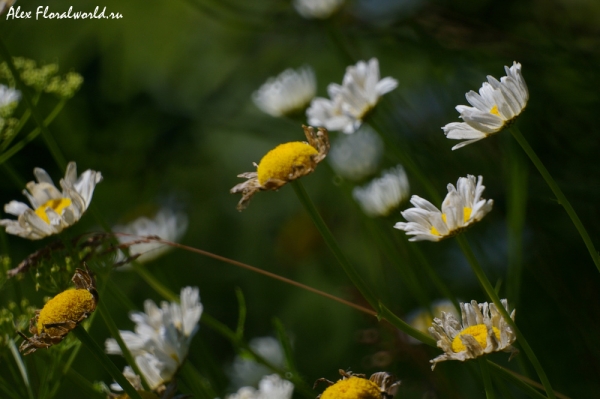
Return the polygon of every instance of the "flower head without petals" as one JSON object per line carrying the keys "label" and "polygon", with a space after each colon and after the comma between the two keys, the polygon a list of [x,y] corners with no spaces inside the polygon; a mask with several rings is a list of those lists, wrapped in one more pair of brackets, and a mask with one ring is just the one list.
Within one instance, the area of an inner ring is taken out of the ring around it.
{"label": "flower head without petals", "polygon": [[398,84],[397,80],[390,77],[380,79],[379,64],[377,58],[372,58],[368,62],[360,61],[355,65],[348,66],[341,85],[331,84],[327,87],[330,99],[320,98],[315,98],[307,110],[307,117],[310,124],[317,126],[323,126],[330,130],[339,131],[346,133],[354,133],[361,125],[366,115],[376,106],[380,97],[396,88]]}
{"label": "flower head without petals", "polygon": [[307,66],[305,66],[297,70],[287,69],[274,78],[269,78],[258,90],[253,93],[252,98],[255,104],[263,111],[271,116],[278,117],[290,115],[303,111],[310,102],[316,93],[316,79],[313,69]]}
{"label": "flower head without petals", "polygon": [[467,139],[452,148],[454,150],[485,138],[502,130],[512,124],[525,108],[529,97],[528,89],[521,72],[521,64],[515,61],[511,67],[504,67],[507,75],[498,80],[491,76],[487,76],[488,82],[484,82],[478,93],[471,91],[466,94],[466,99],[472,106],[459,105],[456,108],[464,122],[452,122],[442,128],[447,138],[452,139]]}
{"label": "flower head without petals", "polygon": [[309,126],[303,126],[304,131],[308,142],[293,142],[281,144],[266,154],[256,166],[258,171],[243,173],[237,176],[248,180],[233,187],[229,192],[234,193],[242,193],[242,198],[238,204],[237,209],[241,211],[245,208],[252,197],[256,192],[264,190],[276,190],[289,182],[313,172],[319,162],[325,158],[329,150],[330,145],[327,131],[323,128],[315,129]]}
{"label": "flower head without petals", "polygon": [[17,216],[18,220],[4,219],[0,220],[0,225],[5,226],[7,233],[34,240],[40,239],[50,235],[59,233],[65,228],[70,226],[79,220],[90,204],[95,187],[102,179],[101,173],[91,170],[87,170],[78,177],[75,162],[70,162],[67,167],[65,177],[60,180],[61,193],[56,187],[47,172],[40,168],[34,168],[34,174],[38,182],[29,182],[23,193],[29,200],[32,208],[22,202],[12,201],[4,206],[4,212]]}
{"label": "flower head without petals", "polygon": [[393,227],[405,231],[407,235],[412,235],[411,241],[418,241],[422,240],[437,241],[453,236],[461,232],[472,224],[482,219],[492,209],[493,200],[483,200],[481,196],[485,188],[482,184],[482,176],[478,176],[477,183],[474,176],[469,175],[465,178],[459,178],[456,186],[448,184],[448,193],[442,204],[441,211],[428,201],[420,197],[413,195],[410,201],[415,207],[402,212],[402,216],[409,222],[399,222]]}
{"label": "flower head without petals", "polygon": [[[474,300],[469,303],[461,303],[462,324],[450,313],[442,312],[441,318],[434,318],[433,326],[428,329],[430,333],[437,341],[437,346],[442,349],[445,353],[431,360],[433,370],[437,363],[448,360],[454,360],[463,361],[475,358],[493,352],[502,351],[516,353],[516,349],[511,346],[517,337],[493,303],[485,303],[479,304]],[[502,305],[508,311],[507,299],[502,299]],[[515,310],[510,315],[514,321]]]}

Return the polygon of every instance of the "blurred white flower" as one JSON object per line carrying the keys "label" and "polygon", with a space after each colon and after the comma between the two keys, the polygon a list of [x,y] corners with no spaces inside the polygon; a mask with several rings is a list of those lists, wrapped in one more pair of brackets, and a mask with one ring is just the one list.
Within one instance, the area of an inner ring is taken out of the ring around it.
{"label": "blurred white flower", "polygon": [[340,8],[344,1],[345,0],[294,0],[293,4],[298,13],[305,18],[310,19],[314,18],[321,19],[325,19],[329,17]]}
{"label": "blurred white flower", "polygon": [[255,104],[264,112],[275,117],[279,117],[304,111],[304,110],[316,94],[316,80],[314,72],[312,68],[308,66],[304,66],[297,70],[287,69],[277,76],[269,78],[258,90],[253,93],[252,98]]}
{"label": "blurred white flower", "polygon": [[226,399],[291,399],[293,393],[294,385],[289,381],[283,379],[277,374],[263,376],[258,385],[259,386],[258,390],[249,386],[245,386],[241,388],[235,393],[227,396]]}
{"label": "blurred white flower", "polygon": [[[462,318],[461,324],[452,313],[442,313],[441,318],[435,318],[433,324],[429,329],[430,334],[437,340],[437,346],[442,349],[445,353],[430,361],[433,370],[437,363],[448,360],[454,360],[463,361],[475,358],[493,352],[502,351],[515,353],[518,351],[510,345],[516,340],[516,335],[493,303],[485,303],[479,304],[474,300],[469,303],[460,303]],[[500,300],[504,308],[508,311],[507,299]],[[515,310],[510,315],[514,321]]]}
{"label": "blurred white flower", "polygon": [[360,127],[366,114],[375,107],[380,97],[396,88],[398,84],[397,80],[390,77],[380,79],[378,59],[372,58],[368,62],[360,61],[355,65],[347,68],[341,85],[331,84],[327,87],[330,99],[314,98],[306,112],[310,125],[323,126],[329,130],[340,131],[347,133],[353,133]]}
{"label": "blurred white flower", "polygon": [[402,212],[402,216],[409,222],[399,222],[393,227],[405,231],[407,235],[414,235],[409,241],[418,241],[422,240],[437,241],[456,235],[472,224],[482,219],[492,209],[493,200],[483,200],[481,195],[485,188],[482,184],[482,176],[478,177],[477,184],[474,176],[470,175],[458,179],[456,189],[452,184],[448,184],[448,193],[442,204],[441,211],[428,201],[415,195],[411,197],[411,202],[415,207]]}
{"label": "blurred white flower", "polygon": [[478,93],[471,91],[466,94],[466,99],[472,106],[459,105],[455,108],[465,122],[452,122],[442,128],[447,138],[452,139],[468,139],[451,148],[455,150],[499,132],[514,122],[516,118],[526,107],[529,96],[527,87],[521,72],[521,64],[515,61],[510,68],[505,65],[506,76],[502,77],[500,81],[491,76],[487,76],[488,82],[484,82]]}
{"label": "blurred white flower", "polygon": [[[261,378],[271,372],[269,368],[249,358],[238,355],[231,366],[229,373],[232,386],[236,388],[247,386],[255,386]],[[249,345],[251,349],[270,363],[277,367],[283,367],[285,358],[281,345],[277,339],[269,336],[257,337],[250,340]]]}
{"label": "blurred white flower", "polygon": [[354,134],[350,135],[342,135],[332,142],[329,154],[328,159],[334,170],[339,175],[348,179],[358,181],[374,173],[378,168],[384,148],[383,142],[379,136],[372,129],[365,125]]}
{"label": "blurred white flower", "polygon": [[[20,100],[21,96],[21,92],[17,90],[4,85],[0,84],[0,117],[5,117],[9,116],[14,108]],[[2,12],[1,10],[2,4],[0,0],[0,13]]]}
{"label": "blurred white flower", "polygon": [[373,217],[387,216],[403,202],[408,197],[410,189],[409,182],[403,167],[399,165],[394,168],[384,171],[382,177],[374,179],[363,187],[355,187],[353,190],[353,196],[367,215]]}
{"label": "blurred white flower", "polygon": [[27,189],[22,192],[28,199],[32,207],[31,209],[27,204],[14,200],[5,205],[4,212],[17,216],[18,220],[6,219],[0,220],[0,225],[5,227],[7,233],[17,235],[31,240],[35,240],[59,233],[65,228],[71,226],[79,220],[90,204],[95,187],[102,179],[101,173],[91,170],[87,170],[78,177],[75,162],[69,162],[64,179],[60,179],[61,193],[56,187],[47,172],[40,168],[34,168],[34,175],[39,183],[31,182],[26,184]]}
{"label": "blurred white flower", "polygon": [[[132,312],[129,317],[136,324],[135,331],[120,331],[120,335],[129,349],[145,379],[153,390],[171,380],[186,358],[191,341],[198,328],[198,323],[204,308],[200,302],[198,288],[184,287],[180,293],[181,304],[174,302],[169,303],[162,301],[160,309],[152,300],[145,300],[144,305],[145,312]],[[106,352],[110,354],[122,354],[116,340],[111,338],[105,341]]]}
{"label": "blurred white flower", "polygon": [[[126,225],[120,225],[114,226],[113,231],[117,233],[131,234],[131,236],[117,236],[120,243],[126,243],[137,240],[141,237],[148,236],[157,236],[167,241],[176,242],[181,238],[187,229],[188,225],[188,220],[186,215],[179,213],[175,213],[172,209],[164,208],[157,212],[153,218],[141,217]],[[137,262],[144,263],[151,261],[161,256],[173,247],[157,242],[144,243],[134,244],[128,247],[130,256],[141,254],[136,260]],[[121,253],[117,261],[125,259]],[[122,266],[120,270],[127,266]]]}
{"label": "blurred white flower", "polygon": [[[409,313],[405,318],[406,321],[410,326],[423,333],[428,333],[428,329],[432,325],[433,321],[432,315],[440,315],[444,312],[452,315],[458,319],[459,315],[452,301],[446,299],[434,301],[430,306],[431,312],[427,309],[421,308],[416,309]],[[421,341],[407,335],[408,342],[412,344],[421,344]]]}

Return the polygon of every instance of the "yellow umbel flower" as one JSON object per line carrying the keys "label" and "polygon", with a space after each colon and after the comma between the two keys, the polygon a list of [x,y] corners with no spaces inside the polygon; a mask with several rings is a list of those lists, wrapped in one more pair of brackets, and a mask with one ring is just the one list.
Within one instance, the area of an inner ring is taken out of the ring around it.
{"label": "yellow umbel flower", "polygon": [[98,301],[98,297],[93,276],[87,270],[77,269],[72,279],[76,289],[70,289],[58,294],[47,303],[41,311],[37,311],[35,316],[31,319],[29,331],[34,336],[28,337],[19,332],[25,340],[20,346],[20,351],[27,355],[41,348],[47,348],[62,341],[68,333],[95,310]]}
{"label": "yellow umbel flower", "polygon": [[315,128],[302,125],[308,142],[291,142],[280,145],[267,153],[256,166],[258,171],[243,173],[237,176],[248,180],[233,187],[229,192],[234,193],[242,193],[243,197],[238,204],[237,209],[241,211],[245,208],[252,197],[257,192],[263,190],[276,190],[287,183],[313,172],[317,164],[325,158],[330,148],[327,130],[323,128]]}

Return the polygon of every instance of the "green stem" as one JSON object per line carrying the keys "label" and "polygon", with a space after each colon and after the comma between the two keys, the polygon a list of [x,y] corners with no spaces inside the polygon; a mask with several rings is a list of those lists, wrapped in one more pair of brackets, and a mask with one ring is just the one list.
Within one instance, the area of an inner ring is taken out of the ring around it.
{"label": "green stem", "polygon": [[568,200],[556,182],[552,177],[540,159],[516,126],[512,126],[510,130],[513,136],[527,154],[551,189],[558,201],[565,209],[582,238],[599,272],[600,270],[600,256],[595,248],[593,243],[588,233],[580,219]]}
{"label": "green stem", "polygon": [[26,366],[23,361],[17,348],[14,341],[11,339],[9,339],[8,344],[9,348],[18,367],[24,382],[27,392],[29,399],[34,399],[35,397],[32,390],[30,383]]}
{"label": "green stem", "polygon": [[132,266],[138,275],[160,295],[164,298],[170,301],[179,303],[181,298],[166,287],[141,264],[138,262],[132,262]]}
{"label": "green stem", "polygon": [[[547,397],[536,390],[525,381],[524,381],[522,377],[488,360],[488,366],[498,375],[506,380],[511,382],[518,387],[526,394],[531,398],[536,399],[548,399]],[[560,395],[556,395],[560,397],[565,397]]]}
{"label": "green stem", "polygon": [[492,301],[505,320],[510,326],[515,333],[519,342],[537,373],[546,391],[551,399],[556,399],[554,392],[545,372],[535,354],[523,335],[514,322],[507,311],[502,304],[501,301],[473,253],[466,238],[462,235],[458,235],[457,240],[474,273],[477,277],[484,290]]}
{"label": "green stem", "polygon": [[[34,140],[42,131],[39,127],[37,127],[21,140],[14,145],[9,149],[3,152],[0,156],[0,164],[5,162],[17,153],[22,149],[30,142]],[[58,103],[50,114],[46,118],[43,123],[45,127],[49,126],[56,117],[64,107],[66,100],[62,100],[62,101]]]}
{"label": "green stem", "polygon": [[490,371],[488,367],[487,361],[485,357],[480,357],[478,360],[484,384],[486,395],[486,399],[495,399],[494,389],[491,378]]}
{"label": "green stem", "polygon": [[44,122],[35,105],[32,99],[15,66],[9,51],[1,37],[0,38],[0,55],[4,58],[11,73],[21,91],[21,93],[27,105],[31,111],[33,118],[40,129],[45,142],[48,148],[59,167],[63,170],[66,170],[66,161],[50,132],[44,124]]}
{"label": "green stem", "polygon": [[142,399],[140,395],[108,357],[97,343],[93,340],[82,326],[83,325],[77,325],[72,331],[76,336],[90,351],[94,357],[123,389],[131,399]]}
{"label": "green stem", "polygon": [[335,239],[306,192],[300,180],[296,180],[290,183],[294,189],[296,194],[310,216],[321,235],[339,263],[350,279],[355,286],[367,301],[374,309],[378,309],[378,301],[373,294],[368,288],[361,277],[354,269],[339,247]]}
{"label": "green stem", "polygon": [[399,329],[412,337],[428,345],[433,347],[437,347],[436,342],[433,338],[415,329],[409,325],[397,316],[392,312],[383,304],[379,303],[380,314],[379,312],[379,317],[386,320],[395,327]]}
{"label": "green stem", "polygon": [[145,390],[150,391],[151,389],[146,380],[144,375],[139,368],[134,358],[129,349],[125,343],[119,331],[104,302],[100,302],[98,307],[101,315],[104,320],[107,327],[111,335],[116,341],[120,348],[123,356],[132,369],[140,378],[142,385]]}
{"label": "green stem", "polygon": [[200,373],[190,362],[186,361],[182,366],[180,371],[184,381],[185,381],[195,396],[196,397],[207,399],[212,399],[218,397],[216,393],[212,388],[209,381],[203,376]]}

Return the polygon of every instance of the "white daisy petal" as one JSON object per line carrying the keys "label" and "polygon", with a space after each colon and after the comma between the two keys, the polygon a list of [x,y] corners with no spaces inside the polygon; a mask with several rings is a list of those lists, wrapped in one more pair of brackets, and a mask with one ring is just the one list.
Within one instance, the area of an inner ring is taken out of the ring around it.
{"label": "white daisy petal", "polygon": [[397,167],[384,171],[382,177],[374,179],[364,187],[355,187],[353,191],[353,196],[366,214],[372,217],[387,216],[403,202],[409,196],[409,182],[403,167],[399,164]]}
{"label": "white daisy petal", "polygon": [[470,90],[466,95],[467,100],[473,107],[460,105],[455,107],[468,127],[457,123],[450,123],[442,128],[447,138],[452,139],[469,139],[455,146],[451,150],[455,150],[499,132],[514,122],[516,118],[520,115],[526,106],[529,97],[527,87],[521,73],[521,64],[514,62],[513,66],[505,68],[507,75],[498,80],[491,76],[487,77],[488,81],[483,83],[478,93]]}

